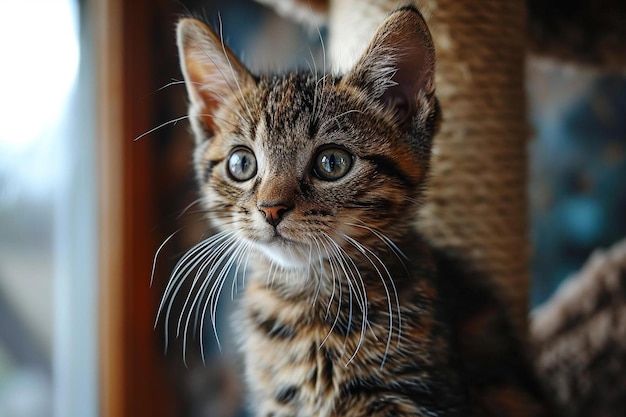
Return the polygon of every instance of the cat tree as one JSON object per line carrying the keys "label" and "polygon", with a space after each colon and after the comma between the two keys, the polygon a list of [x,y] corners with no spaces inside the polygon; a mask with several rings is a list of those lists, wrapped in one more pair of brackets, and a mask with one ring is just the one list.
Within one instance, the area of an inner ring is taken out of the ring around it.
{"label": "cat tree", "polygon": [[[464,254],[472,267],[482,272],[506,305],[521,337],[525,338],[528,331],[528,264],[526,180],[526,142],[529,132],[526,122],[524,82],[524,62],[528,52],[580,64],[623,70],[626,65],[626,2],[619,0],[602,0],[565,3],[551,0],[492,0],[470,1],[446,0],[417,0],[416,4],[425,17],[433,33],[437,56],[436,88],[443,112],[442,128],[436,138],[429,195],[420,220],[420,228],[436,243]],[[626,239],[604,254],[596,254],[580,272],[548,304],[533,316],[529,340],[542,381],[570,416],[602,416],[623,415],[626,405],[623,384],[626,371],[626,247]],[[332,67],[339,72],[347,70],[360,54],[377,26],[389,12],[408,2],[396,0],[257,0],[273,7],[280,13],[310,25],[327,25],[329,32],[329,56]]]}

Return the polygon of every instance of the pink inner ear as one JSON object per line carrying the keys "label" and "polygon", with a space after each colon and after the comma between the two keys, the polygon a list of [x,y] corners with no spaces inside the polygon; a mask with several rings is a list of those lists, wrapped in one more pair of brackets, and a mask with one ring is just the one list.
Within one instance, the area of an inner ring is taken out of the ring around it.
{"label": "pink inner ear", "polygon": [[188,57],[186,61],[188,78],[187,83],[190,84],[188,90],[191,100],[194,104],[199,118],[211,134],[215,134],[217,126],[213,117],[211,117],[219,104],[219,100],[207,88],[200,88],[205,84],[208,68],[202,65],[196,61]]}

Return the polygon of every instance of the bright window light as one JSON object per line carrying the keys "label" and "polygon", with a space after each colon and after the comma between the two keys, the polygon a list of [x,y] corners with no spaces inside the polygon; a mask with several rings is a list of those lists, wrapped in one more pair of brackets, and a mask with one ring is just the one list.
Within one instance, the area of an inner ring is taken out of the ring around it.
{"label": "bright window light", "polygon": [[[10,172],[11,182],[19,181],[24,192],[33,187],[39,187],[52,180],[46,173],[52,171],[49,166],[51,158],[47,154],[53,146],[49,142],[53,139],[49,133],[63,111],[77,73],[79,58],[79,51],[74,4],[69,0],[1,0],[0,5],[0,54],[2,60],[0,74],[0,178]],[[24,164],[25,155],[29,160],[29,164]]]}

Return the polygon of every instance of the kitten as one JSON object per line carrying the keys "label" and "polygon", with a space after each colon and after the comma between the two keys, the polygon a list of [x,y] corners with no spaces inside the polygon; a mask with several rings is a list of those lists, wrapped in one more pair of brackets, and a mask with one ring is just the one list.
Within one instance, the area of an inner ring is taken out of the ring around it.
{"label": "kitten", "polygon": [[432,140],[440,115],[434,88],[435,55],[431,37],[423,18],[414,7],[404,7],[391,14],[381,25],[354,69],[342,76],[297,72],[274,76],[253,76],[203,23],[190,18],[180,20],[177,31],[181,63],[190,100],[190,119],[196,138],[195,167],[204,206],[217,233],[190,251],[180,262],[165,298],[175,297],[174,284],[182,282],[196,268],[193,286],[201,288],[189,305],[201,311],[214,304],[229,269],[251,269],[236,324],[240,336],[252,408],[257,416],[548,416],[547,408],[505,314],[495,298],[451,259],[444,256],[421,237],[414,225],[428,174]]}

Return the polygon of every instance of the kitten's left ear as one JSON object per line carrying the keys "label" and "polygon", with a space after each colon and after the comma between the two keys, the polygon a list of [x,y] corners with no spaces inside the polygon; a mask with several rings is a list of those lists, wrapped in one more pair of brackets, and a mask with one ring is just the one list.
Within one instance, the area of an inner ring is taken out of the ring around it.
{"label": "kitten's left ear", "polygon": [[380,25],[365,52],[346,76],[345,81],[365,90],[370,96],[377,100],[388,110],[393,113],[397,122],[404,126],[420,108],[420,101],[434,99],[435,52],[431,36],[425,21],[417,9],[409,6],[396,10]]}

